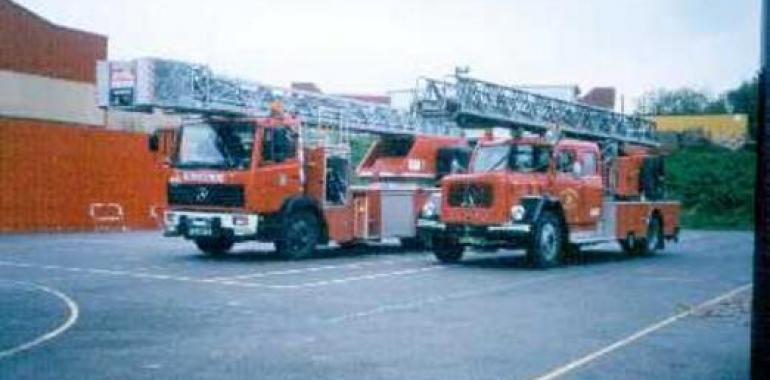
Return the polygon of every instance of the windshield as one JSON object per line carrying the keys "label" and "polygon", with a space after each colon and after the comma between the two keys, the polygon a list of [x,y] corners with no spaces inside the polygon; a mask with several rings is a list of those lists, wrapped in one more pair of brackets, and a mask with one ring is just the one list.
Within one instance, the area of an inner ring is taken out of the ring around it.
{"label": "windshield", "polygon": [[471,172],[488,172],[504,170],[508,170],[520,172],[541,172],[546,170],[548,166],[550,155],[550,151],[548,147],[528,144],[503,144],[497,145],[481,146],[477,148],[471,168]]}
{"label": "windshield", "polygon": [[481,146],[477,148],[471,168],[470,172],[487,172],[501,170],[505,169],[511,146],[507,144],[501,144],[503,145]]}
{"label": "windshield", "polygon": [[254,126],[248,123],[219,122],[215,123],[202,123],[186,125],[182,127],[181,138],[174,166],[181,168],[227,168],[244,169],[250,167],[255,135]]}

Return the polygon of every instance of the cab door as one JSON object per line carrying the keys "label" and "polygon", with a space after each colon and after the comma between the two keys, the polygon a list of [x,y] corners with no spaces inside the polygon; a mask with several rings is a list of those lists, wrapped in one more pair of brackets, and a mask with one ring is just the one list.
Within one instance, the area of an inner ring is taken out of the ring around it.
{"label": "cab door", "polygon": [[350,163],[346,157],[330,154],[325,157],[324,172],[323,206],[330,239],[334,240],[340,243],[348,242],[352,240],[356,237],[356,219],[355,206],[361,206],[360,201],[354,202],[352,198],[352,193],[349,185],[350,179]]}
{"label": "cab door", "polygon": [[269,213],[278,211],[286,198],[303,191],[300,176],[300,166],[297,153],[297,137],[295,132],[287,126],[272,126],[259,129],[259,148],[255,154],[259,155],[258,162],[253,181],[257,198],[252,200],[259,212]]}
{"label": "cab door", "polygon": [[579,177],[579,195],[580,201],[578,205],[579,218],[578,223],[588,225],[595,225],[599,221],[602,212],[603,184],[600,165],[599,166],[600,158],[598,152],[590,149],[586,149],[577,151],[577,167],[572,168],[575,175]]}
{"label": "cab door", "polygon": [[570,147],[561,147],[555,152],[556,168],[556,175],[555,188],[565,214],[568,225],[587,227],[595,226],[601,216],[602,194],[603,190],[600,169],[598,164],[599,156],[597,152],[591,149]]}
{"label": "cab door", "polygon": [[580,211],[582,180],[574,171],[578,156],[578,152],[574,149],[570,147],[560,147],[554,152],[555,162],[555,177],[554,188],[555,194],[560,200],[565,216],[567,224],[572,225],[580,224],[584,217]]}

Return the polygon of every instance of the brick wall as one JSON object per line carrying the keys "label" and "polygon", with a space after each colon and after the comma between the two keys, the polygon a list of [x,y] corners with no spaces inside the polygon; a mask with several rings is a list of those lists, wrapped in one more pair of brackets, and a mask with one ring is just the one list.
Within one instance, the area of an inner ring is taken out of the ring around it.
{"label": "brick wall", "polygon": [[107,37],[55,25],[9,0],[0,0],[0,69],[89,83],[95,83],[95,64],[97,60],[105,59],[107,54]]}

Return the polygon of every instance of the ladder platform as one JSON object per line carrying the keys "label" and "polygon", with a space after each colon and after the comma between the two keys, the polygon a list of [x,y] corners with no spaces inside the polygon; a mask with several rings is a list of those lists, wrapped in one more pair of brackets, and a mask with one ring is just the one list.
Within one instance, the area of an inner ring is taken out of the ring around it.
{"label": "ladder platform", "polygon": [[389,106],[311,92],[277,87],[238,79],[216,74],[206,66],[178,61],[152,58],[143,58],[130,61],[100,61],[97,66],[98,103],[100,107],[139,112],[150,112],[157,108],[171,113],[242,116],[264,116],[269,114],[271,104],[275,101],[280,101],[286,111],[296,114],[309,126],[337,126],[342,122],[349,131],[382,134],[457,134],[458,131],[450,121],[423,120],[408,113]]}
{"label": "ladder platform", "polygon": [[611,140],[648,146],[657,146],[654,122],[644,118],[626,115],[596,107],[549,97],[524,91],[516,88],[465,77],[455,77],[453,81],[445,81],[426,78],[420,78],[415,105],[416,112],[423,117],[438,119],[447,118],[456,121],[459,126],[464,128],[498,126],[524,129],[540,133],[544,132],[557,125],[562,133],[576,137],[600,140]]}

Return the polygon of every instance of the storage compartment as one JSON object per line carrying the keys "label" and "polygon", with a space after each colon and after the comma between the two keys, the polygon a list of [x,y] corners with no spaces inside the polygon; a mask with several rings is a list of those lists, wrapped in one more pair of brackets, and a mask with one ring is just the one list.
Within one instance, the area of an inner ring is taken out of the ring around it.
{"label": "storage compartment", "polygon": [[630,156],[626,157],[620,157],[615,160],[612,176],[613,180],[609,187],[614,187],[615,193],[617,196],[624,197],[636,197],[640,195],[639,188],[640,190],[639,178],[642,162],[642,157],[636,156]]}
{"label": "storage compartment", "polygon": [[381,237],[412,237],[416,235],[415,226],[414,200],[415,190],[381,190],[380,198],[381,204]]}

